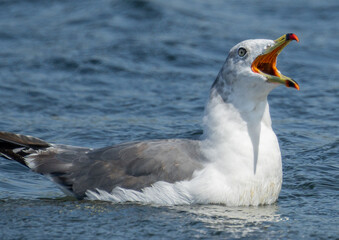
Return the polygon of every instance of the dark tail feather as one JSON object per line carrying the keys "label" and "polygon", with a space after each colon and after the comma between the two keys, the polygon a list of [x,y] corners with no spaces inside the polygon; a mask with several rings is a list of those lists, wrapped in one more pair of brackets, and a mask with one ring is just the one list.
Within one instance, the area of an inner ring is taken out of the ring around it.
{"label": "dark tail feather", "polygon": [[[0,157],[2,156],[8,159],[16,161],[29,168],[33,171],[37,173],[50,176],[53,180],[55,182],[61,186],[62,190],[66,192],[69,195],[73,195],[79,199],[82,199],[85,195],[85,189],[78,193],[73,189],[74,181],[75,181],[74,174],[72,167],[72,161],[84,158],[86,153],[89,149],[66,146],[61,146],[59,145],[56,147],[44,141],[34,137],[4,132],[0,132]],[[56,153],[57,149],[61,149],[61,153]]]}
{"label": "dark tail feather", "polygon": [[0,155],[8,159],[17,161],[18,162],[26,166],[27,166],[23,158],[32,152],[29,150],[35,150],[44,149],[51,146],[47,143],[40,139],[34,137],[22,135],[6,132],[1,132],[0,130]]}

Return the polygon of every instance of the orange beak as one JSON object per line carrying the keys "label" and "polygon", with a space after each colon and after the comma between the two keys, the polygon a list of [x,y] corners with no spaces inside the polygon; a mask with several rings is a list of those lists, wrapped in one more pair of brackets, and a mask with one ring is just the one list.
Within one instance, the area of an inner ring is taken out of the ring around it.
{"label": "orange beak", "polygon": [[283,49],[285,47],[293,40],[299,41],[298,37],[292,33],[288,33],[275,40],[275,44],[267,49],[264,53],[258,56],[253,62],[251,66],[253,72],[260,74],[266,77],[268,82],[275,83],[283,84],[287,87],[291,87],[296,88],[298,91],[300,88],[297,82],[290,78],[280,73],[276,66],[277,58],[280,53]]}

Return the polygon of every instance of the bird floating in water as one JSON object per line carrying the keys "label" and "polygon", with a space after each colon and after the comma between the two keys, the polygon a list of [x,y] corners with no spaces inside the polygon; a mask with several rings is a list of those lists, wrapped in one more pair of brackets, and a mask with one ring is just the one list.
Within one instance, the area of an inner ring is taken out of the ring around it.
{"label": "bird floating in water", "polygon": [[200,140],[179,139],[153,140],[124,143],[98,149],[87,148],[49,143],[34,137],[5,132],[0,132],[0,154],[4,157],[18,162],[35,172],[49,177],[67,193],[79,199],[101,200],[116,202],[132,202],[153,203],[163,205],[190,204],[224,204],[230,206],[242,206],[270,204],[277,200],[282,184],[282,170],[281,155],[277,138],[272,128],[267,95],[280,84],[300,90],[297,82],[279,72],[276,66],[277,57],[285,46],[293,40],[299,41],[295,34],[289,33],[274,41],[261,39],[243,41],[233,47],[211,88],[203,119],[204,133]]}

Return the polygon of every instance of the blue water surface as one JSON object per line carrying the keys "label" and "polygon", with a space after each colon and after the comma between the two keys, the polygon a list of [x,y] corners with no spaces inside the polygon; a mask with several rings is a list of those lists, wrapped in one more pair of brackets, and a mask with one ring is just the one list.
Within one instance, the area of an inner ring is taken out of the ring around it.
{"label": "blue water surface", "polygon": [[338,159],[339,131],[338,91],[339,67],[339,4],[337,0],[322,1],[310,0],[214,1],[192,0],[185,1],[175,0],[168,1],[110,0],[84,1],[2,0],[0,6],[0,130],[32,135],[50,142],[92,147],[100,147],[127,141],[169,138],[197,138],[202,134],[201,119],[208,92],[231,47],[242,40],[253,38],[275,39],[289,31],[299,35],[300,42],[290,44],[279,57],[278,69],[300,83],[300,91],[281,86],[272,92],[269,98],[273,127],[279,139],[283,158],[284,182],[278,202],[270,206],[250,207],[228,207],[221,205],[202,205],[166,207],[134,204],[114,204],[107,202],[78,201],[67,197],[52,183],[42,176],[33,173],[16,163],[0,158],[0,239],[7,239],[193,239],[197,238],[208,239],[338,239],[339,189]]}

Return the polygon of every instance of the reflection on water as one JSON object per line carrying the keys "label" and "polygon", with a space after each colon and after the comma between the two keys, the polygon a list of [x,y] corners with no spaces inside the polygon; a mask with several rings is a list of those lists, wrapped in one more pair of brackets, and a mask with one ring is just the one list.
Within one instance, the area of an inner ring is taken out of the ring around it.
{"label": "reflection on water", "polygon": [[279,207],[276,204],[272,205],[255,207],[228,207],[221,205],[203,205],[187,207],[188,206],[175,206],[171,208],[177,211],[189,213],[194,221],[204,223],[204,227],[210,228],[217,231],[230,233],[233,237],[246,236],[250,233],[261,231],[268,228],[273,223],[283,221],[287,221],[288,217],[282,217],[278,211]]}

